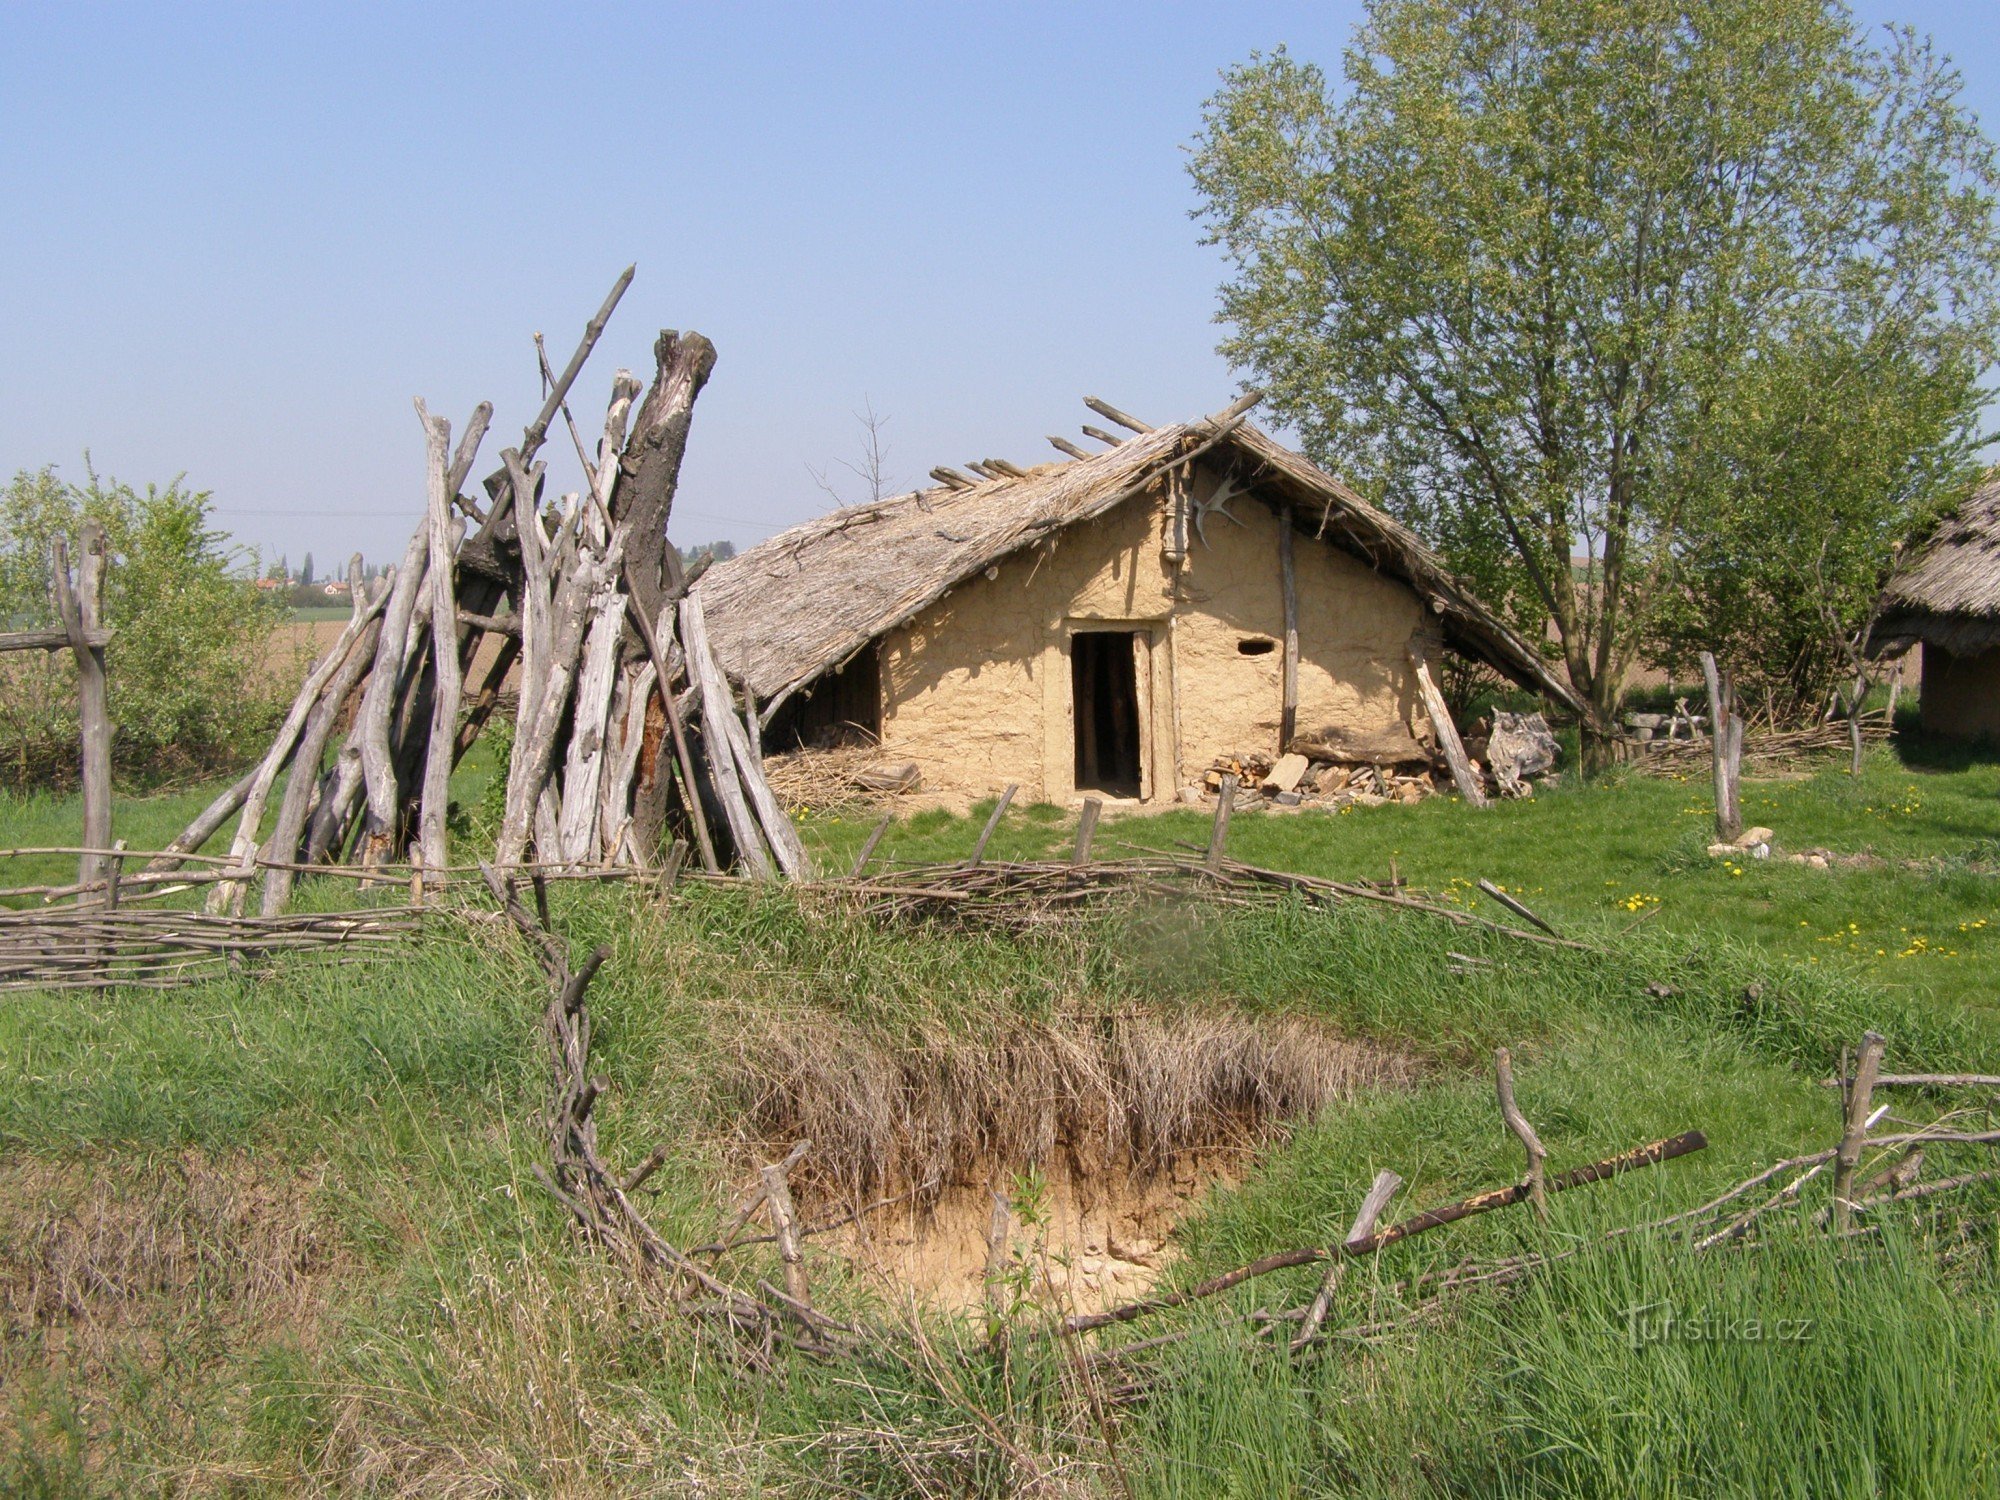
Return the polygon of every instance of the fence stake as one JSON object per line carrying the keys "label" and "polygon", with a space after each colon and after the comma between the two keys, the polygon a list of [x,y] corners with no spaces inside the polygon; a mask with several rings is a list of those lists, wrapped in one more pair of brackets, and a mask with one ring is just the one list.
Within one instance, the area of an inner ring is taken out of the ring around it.
{"label": "fence stake", "polygon": [[1870,1031],[1865,1034],[1847,1094],[1844,1129],[1837,1153],[1833,1183],[1832,1225],[1835,1235],[1843,1234],[1850,1226],[1852,1208],[1851,1197],[1853,1180],[1865,1141],[1872,1094],[1879,1072],[1885,1041],[1878,1033]]}
{"label": "fence stake", "polygon": [[1221,779],[1218,796],[1205,863],[1209,871],[1219,871],[1224,853],[1235,793],[1239,785],[1238,778],[1226,773]]}
{"label": "fence stake", "polygon": [[1085,799],[1079,821],[1072,863],[1078,865],[1088,863],[1095,831],[1103,806],[1102,800],[1094,795]]}

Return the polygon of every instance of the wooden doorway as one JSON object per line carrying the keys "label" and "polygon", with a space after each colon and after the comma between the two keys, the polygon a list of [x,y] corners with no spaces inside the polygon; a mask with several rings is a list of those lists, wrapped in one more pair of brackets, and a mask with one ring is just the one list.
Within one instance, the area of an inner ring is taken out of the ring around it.
{"label": "wooden doorway", "polygon": [[1124,799],[1143,796],[1143,724],[1138,679],[1139,632],[1128,630],[1077,631],[1071,638],[1072,709],[1075,738],[1075,787],[1080,791],[1097,791]]}

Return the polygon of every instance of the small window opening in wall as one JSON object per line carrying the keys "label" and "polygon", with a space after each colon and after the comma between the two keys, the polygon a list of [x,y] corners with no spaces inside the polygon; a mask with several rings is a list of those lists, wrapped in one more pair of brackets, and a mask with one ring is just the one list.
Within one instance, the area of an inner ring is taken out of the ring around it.
{"label": "small window opening in wall", "polygon": [[1258,656],[1269,654],[1275,650],[1276,643],[1273,639],[1258,637],[1239,639],[1237,646],[1238,653],[1245,656]]}

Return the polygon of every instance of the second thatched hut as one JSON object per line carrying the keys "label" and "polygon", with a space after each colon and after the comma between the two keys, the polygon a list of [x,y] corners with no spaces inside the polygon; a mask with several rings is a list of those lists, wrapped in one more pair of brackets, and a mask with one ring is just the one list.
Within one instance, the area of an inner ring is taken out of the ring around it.
{"label": "second thatched hut", "polygon": [[1955,737],[2000,739],[2000,475],[1990,476],[1890,580],[1870,641],[1871,652],[1881,654],[1921,644],[1921,714],[1927,731]]}

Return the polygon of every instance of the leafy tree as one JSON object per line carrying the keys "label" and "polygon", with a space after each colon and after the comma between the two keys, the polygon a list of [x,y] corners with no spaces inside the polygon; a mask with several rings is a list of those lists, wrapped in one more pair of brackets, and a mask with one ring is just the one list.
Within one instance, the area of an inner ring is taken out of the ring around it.
{"label": "leafy tree", "polygon": [[[1317,458],[1349,473],[1423,532],[1537,637],[1547,631],[1590,714],[1587,742],[1607,733],[1628,668],[1662,634],[1679,650],[1724,616],[1749,624],[1751,599],[1795,590],[1823,551],[1856,597],[1862,575],[1887,561],[1880,544],[1958,479],[2000,325],[1993,149],[1959,99],[1959,78],[1908,31],[1872,47],[1835,0],[1374,0],[1346,56],[1344,91],[1283,51],[1234,68],[1207,107],[1191,163],[1203,223],[1233,268],[1222,294],[1226,354],[1261,380]],[[1839,432],[1853,409],[1877,397],[1917,396],[1918,413],[1873,412],[1861,438]],[[1829,546],[1851,504],[1870,517],[1866,547]],[[1864,473],[1839,468],[1857,448],[1868,454]]]}
{"label": "leafy tree", "polygon": [[301,588],[310,588],[314,582],[314,568],[312,555],[309,550],[304,556],[302,563],[298,582]]}
{"label": "leafy tree", "polygon": [[[281,685],[264,669],[269,634],[282,611],[233,571],[224,537],[208,527],[211,495],[174,483],[139,491],[88,471],[83,486],[67,483],[50,467],[18,474],[0,494],[0,617],[14,629],[56,624],[50,596],[50,547],[58,535],[75,540],[80,521],[91,516],[105,527],[109,550],[104,614],[115,633],[107,664],[116,763],[125,771],[149,776],[222,763],[251,745],[266,730]],[[73,772],[75,725],[74,667],[64,653],[11,656],[0,673],[0,736],[4,736],[3,776],[19,785],[46,784]]]}

